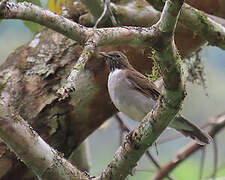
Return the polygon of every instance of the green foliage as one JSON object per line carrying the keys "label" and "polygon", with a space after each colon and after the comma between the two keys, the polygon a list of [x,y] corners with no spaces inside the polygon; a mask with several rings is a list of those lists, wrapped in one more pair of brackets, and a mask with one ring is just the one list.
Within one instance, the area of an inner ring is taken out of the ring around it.
{"label": "green foliage", "polygon": [[47,5],[48,9],[52,11],[53,12],[57,13],[58,14],[62,14],[62,9],[63,5],[64,7],[68,6],[71,2],[73,0],[48,0]]}
{"label": "green foliage", "polygon": [[[195,163],[197,162],[190,159],[182,163],[174,169],[170,175],[176,179],[185,180],[197,180],[199,176],[199,163]],[[156,172],[149,171],[145,170],[146,171],[138,170],[137,170],[134,175],[134,176],[129,177],[129,180],[141,180],[150,179],[154,177]],[[209,178],[212,172],[212,168],[206,167],[204,169],[204,174],[203,179],[211,179]],[[225,168],[223,168],[218,171],[216,175],[217,178],[225,177]],[[166,178],[162,179],[165,180],[169,180]],[[150,170],[153,167],[149,167]]]}
{"label": "green foliage", "polygon": [[58,13],[56,14],[61,14],[61,7],[65,2],[65,0],[48,0],[47,4],[47,8],[53,12]]}
{"label": "green foliage", "polygon": [[172,176],[176,178],[176,179],[189,180],[194,180],[198,179],[199,173],[199,164],[192,160],[186,160],[186,161],[182,163],[178,166],[174,170],[172,174]]}
{"label": "green foliage", "polygon": [[179,55],[179,51],[176,52],[177,56],[177,60],[178,58],[177,63],[178,67],[181,67],[182,63],[182,58],[180,54]]}
{"label": "green foliage", "polygon": [[36,34],[42,30],[40,29],[44,28],[40,25],[29,21],[23,21],[24,25],[34,34]]}
{"label": "green foliage", "polygon": [[75,69],[79,71],[80,71],[84,69],[84,65],[81,63],[77,64],[76,64],[74,68]]}
{"label": "green foliage", "polygon": [[220,169],[219,169],[216,174],[216,177],[225,177],[225,167],[224,167]]}
{"label": "green foliage", "polygon": [[160,78],[161,76],[159,67],[155,59],[154,54],[155,56],[155,52],[153,49],[152,54],[152,56],[150,58],[152,59],[153,63],[152,71],[151,74],[146,74],[146,75],[150,82],[151,81],[152,82]]}
{"label": "green foliage", "polygon": [[127,176],[130,177],[126,179],[133,180],[149,180],[153,178],[150,178],[154,176],[154,173],[150,171],[147,171],[137,170],[133,176]]}
{"label": "green foliage", "polygon": [[[182,163],[174,170],[172,174],[176,179],[189,180],[197,180],[199,176],[199,163],[195,163],[197,162],[190,159]],[[210,179],[213,170],[212,165],[212,163],[210,167],[206,167],[204,168],[204,172],[203,179]],[[221,168],[223,169],[218,170],[216,174],[217,179],[218,178],[221,177],[225,177],[225,168]],[[191,170],[191,174],[190,172]]]}

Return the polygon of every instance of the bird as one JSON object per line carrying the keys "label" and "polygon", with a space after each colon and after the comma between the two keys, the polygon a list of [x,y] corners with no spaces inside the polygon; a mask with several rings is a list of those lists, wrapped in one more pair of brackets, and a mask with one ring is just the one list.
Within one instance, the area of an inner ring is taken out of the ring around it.
{"label": "bird", "polygon": [[[141,121],[157,104],[159,98],[161,94],[160,90],[155,86],[155,84],[149,81],[146,76],[145,76],[133,68],[133,67],[129,62],[127,57],[122,52],[118,51],[112,51],[107,53],[103,52],[99,52],[100,55],[103,56],[105,61],[109,68],[110,72],[108,76],[108,82],[107,84],[110,97],[113,103],[118,110],[126,115],[130,118],[136,121]],[[200,129],[200,128],[180,115],[178,115],[170,122],[169,127],[173,128],[185,136],[189,137],[194,140],[201,145],[209,144],[212,140],[211,136],[205,131]]]}

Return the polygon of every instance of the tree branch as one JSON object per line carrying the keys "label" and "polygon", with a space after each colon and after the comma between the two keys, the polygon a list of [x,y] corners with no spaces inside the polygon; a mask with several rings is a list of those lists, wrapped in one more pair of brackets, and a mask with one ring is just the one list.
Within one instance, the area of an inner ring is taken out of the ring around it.
{"label": "tree branch", "polygon": [[[174,31],[177,21],[179,15],[179,11],[184,1],[174,0],[172,1],[167,1],[163,11],[162,16],[159,22],[154,26],[159,38],[156,44],[156,51],[155,56],[158,63],[159,63],[165,84],[166,85],[163,91],[163,95],[160,99],[159,104],[155,111],[151,112],[145,117],[140,125],[128,134],[127,138],[123,145],[119,147],[119,148],[115,154],[113,159],[111,162],[98,179],[111,179],[109,180],[117,179],[115,180],[123,179],[129,174],[136,165],[137,162],[148,148],[152,145],[165,128],[167,127],[170,122],[175,116],[179,110],[181,106],[182,101],[184,98],[184,87],[181,78],[180,67],[178,64],[178,57],[174,43],[173,39]],[[159,48],[157,45],[158,43],[163,44],[163,48]]]}
{"label": "tree branch", "polygon": [[[212,16],[204,13],[192,7],[185,3],[181,11],[181,15],[179,21],[180,23],[195,33],[196,33],[201,37],[206,40],[212,45],[218,46],[222,49],[225,49],[225,28],[211,18]],[[139,1],[137,4],[135,0],[132,4],[132,8],[131,5],[127,6],[127,4],[123,5],[119,5],[112,3],[111,4],[115,13],[120,15],[117,18],[120,23],[124,25],[129,25],[136,26],[140,25],[143,26],[150,26],[157,21],[161,14],[150,7],[144,9],[138,8],[140,5],[144,7],[149,6],[143,1]],[[148,0],[148,2],[154,6],[157,9],[161,11],[164,5],[163,1]],[[88,21],[86,18],[87,24],[90,24],[91,19]],[[141,13],[142,15],[141,17],[136,15]],[[94,18],[100,17],[99,15]],[[94,16],[97,14],[91,14]],[[86,23],[82,21],[84,24]],[[92,22],[93,23],[96,21]]]}
{"label": "tree branch", "polygon": [[[12,151],[14,151],[18,158],[20,158],[27,166],[31,168],[36,175],[41,179],[53,179],[57,180],[66,179],[72,179],[77,180],[84,179],[88,179],[88,176],[80,171],[60,155],[57,151],[52,148],[29,126],[27,122],[22,119],[22,117],[17,114],[12,108],[10,104],[8,104],[8,99],[1,98],[0,105],[0,136]],[[6,95],[3,97],[8,97],[6,92],[2,92]]]}
{"label": "tree branch", "polygon": [[[27,2],[19,3],[11,3],[7,2],[7,3],[0,2],[0,18],[9,19],[18,19],[29,20],[38,23],[54,30],[60,33],[65,35],[67,37],[77,41],[81,44],[86,44],[91,43],[90,39],[94,40],[101,40],[101,43],[96,44],[96,46],[111,45],[115,45],[126,44],[144,46],[148,46],[154,44],[150,40],[154,41],[154,37],[152,37],[152,31],[147,28],[128,27],[118,28],[102,28],[98,29],[88,28],[74,22],[68,19],[44,9]],[[144,42],[148,39],[148,43]],[[97,38],[95,37],[100,36]]]}
{"label": "tree branch", "polygon": [[[209,42],[210,45],[217,46],[221,48],[221,49],[225,49],[225,27],[224,27],[210,18],[204,13],[192,7],[187,4],[184,4],[181,10],[181,14],[180,17],[179,22],[184,25],[191,30],[195,32],[201,37]],[[163,0],[158,1],[154,0],[146,0],[157,9],[160,10],[163,8],[164,4]]]}
{"label": "tree branch", "polygon": [[187,4],[186,3],[182,9],[181,14],[185,14],[182,16],[181,17],[181,23],[185,25],[188,28],[195,31],[198,35],[208,41],[210,45],[217,46],[224,50],[225,48],[225,27],[224,27],[220,24],[217,23],[202,12],[193,8]]}
{"label": "tree branch", "polygon": [[1,2],[0,3],[0,19],[18,19],[27,20],[38,23],[39,24],[45,26],[62,34],[63,34],[69,38],[70,38],[81,43],[82,44],[84,44],[86,40],[89,35],[89,33],[92,33],[92,29],[90,32],[90,28],[85,27],[70,20],[62,16],[56,14],[46,9],[44,9],[40,7],[27,2],[17,3],[5,2],[7,3]]}
{"label": "tree branch", "polygon": [[[120,25],[131,26],[150,26],[157,22],[159,20],[160,16],[161,13],[153,8],[144,0],[133,0],[131,4],[129,0],[129,2],[120,4],[109,3],[110,8],[111,7],[112,11]],[[96,21],[96,19],[98,19],[101,14],[96,14],[96,12],[92,13],[91,9],[89,13],[81,16],[79,20],[82,24],[94,25]],[[105,15],[103,22],[100,24],[107,25],[112,25],[114,21],[110,21],[110,17],[111,15],[110,13],[106,13],[106,17]],[[103,5],[99,6],[98,6],[102,13],[103,9]],[[91,7],[85,3],[84,3],[88,9],[94,7]]]}
{"label": "tree branch", "polygon": [[[153,46],[155,50],[154,58],[155,57],[161,69],[165,85],[165,89],[163,91],[163,95],[160,100],[160,104],[154,112],[148,114],[142,124],[129,134],[125,143],[120,147],[113,160],[100,178],[111,179],[121,179],[127,176],[145,151],[157,138],[166,127],[176,114],[180,108],[181,103],[184,97],[184,89],[180,73],[179,56],[175,48],[173,35],[177,20],[178,14],[182,4],[180,0],[167,1],[159,23],[150,28],[125,27],[119,28],[103,28],[93,31],[93,29],[84,27],[58,15],[55,14],[28,3],[20,3],[16,4],[12,3],[0,3],[0,17],[7,18],[17,18],[34,21],[53,29],[85,45],[84,49],[78,61],[67,80],[66,84],[59,92],[64,96],[70,90],[76,88],[77,80],[79,76],[80,70],[84,69],[87,61],[93,54],[96,47],[111,44],[126,44],[144,46]],[[223,30],[221,36],[224,37]],[[55,23],[59,20],[60,23]],[[88,39],[87,43],[84,42]]]}
{"label": "tree branch", "polygon": [[[119,113],[115,114],[116,119],[120,126],[120,129],[122,130],[122,134],[125,130],[128,134],[131,130],[124,124],[124,123],[123,121],[118,114]],[[158,169],[162,168],[161,167],[160,163],[157,159],[156,160],[148,149],[145,154],[146,154],[146,155],[156,167]],[[167,177],[169,180],[173,180],[171,176],[170,178],[169,174]]]}
{"label": "tree branch", "polygon": [[78,60],[73,68],[70,73],[70,74],[66,80],[66,81],[62,88],[60,88],[57,92],[61,97],[59,98],[64,99],[69,96],[69,92],[75,90],[76,90],[78,83],[77,83],[79,80],[79,76],[84,68],[87,62],[92,56],[94,54],[95,48],[96,48],[99,41],[99,38],[95,37],[97,38],[93,38],[89,39],[87,43],[86,43],[84,48]]}
{"label": "tree branch", "polygon": [[[87,41],[89,37],[98,34],[98,35],[102,33],[102,42],[98,44],[99,46],[108,45],[116,45],[125,44],[143,46],[151,46],[153,43],[146,43],[146,39],[150,38],[154,41],[148,28],[122,27],[124,28],[101,28],[95,31],[91,28],[86,27],[76,23],[59,15],[52,13],[52,12],[26,2],[20,3],[6,3],[0,2],[0,18],[9,19],[20,19],[32,21],[38,23],[54,30],[65,35],[66,36],[83,44]],[[202,37],[208,41],[211,45],[215,45],[225,50],[225,27],[222,26],[214,21],[210,19],[202,13],[191,7],[186,4],[182,11],[182,15],[180,19],[183,24],[192,30],[196,32]]]}
{"label": "tree branch", "polygon": [[[161,180],[166,177],[168,173],[169,173],[174,169],[182,162],[191,155],[195,153],[198,150],[202,148],[204,148],[204,146],[202,146],[194,142],[191,142],[189,145],[178,153],[165,165],[160,168],[162,169],[159,169],[155,177],[154,176],[154,180]],[[210,120],[211,126],[211,127],[208,132],[211,137],[213,137],[221,131],[225,126],[225,112]]]}

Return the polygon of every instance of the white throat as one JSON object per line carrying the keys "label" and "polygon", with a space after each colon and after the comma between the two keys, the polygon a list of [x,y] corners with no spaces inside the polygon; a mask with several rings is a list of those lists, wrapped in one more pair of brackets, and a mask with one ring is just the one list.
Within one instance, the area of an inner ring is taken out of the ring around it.
{"label": "white throat", "polygon": [[[117,68],[115,70],[111,71],[108,78],[109,78],[109,80],[114,76],[118,78],[117,76],[121,73],[122,70]],[[114,77],[113,79],[115,80]]]}

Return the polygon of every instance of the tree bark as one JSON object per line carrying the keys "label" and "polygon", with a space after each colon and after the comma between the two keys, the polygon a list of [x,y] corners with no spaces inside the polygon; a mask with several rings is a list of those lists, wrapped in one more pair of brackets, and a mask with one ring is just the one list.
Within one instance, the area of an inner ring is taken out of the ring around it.
{"label": "tree bark", "polygon": [[[1,92],[8,92],[8,97],[1,93],[1,97],[9,99],[10,103],[15,109],[34,129],[40,135],[54,148],[61,152],[68,158],[79,144],[108,118],[113,115],[116,111],[110,100],[106,87],[107,75],[108,71],[103,60],[95,56],[89,61],[85,67],[85,71],[81,74],[76,92],[69,95],[70,97],[58,102],[57,90],[61,87],[80,55],[82,48],[75,42],[64,37],[64,36],[50,30],[46,29],[34,37],[32,41],[21,47],[11,54],[0,68],[0,82]],[[11,179],[37,179],[24,164],[17,160],[16,156],[8,150],[5,144],[1,141],[0,146],[0,179]],[[149,72],[152,66],[151,58],[152,52],[152,48],[136,48],[124,45],[115,47],[109,46],[97,49],[101,51],[121,50],[126,54],[132,65],[138,70],[143,73]],[[189,30],[185,30],[176,34],[176,40],[178,47],[184,56],[189,54],[198,48],[204,42],[201,38],[194,36]]]}
{"label": "tree bark", "polygon": [[[78,59],[81,47],[77,45],[73,46],[74,42],[57,33],[48,30],[44,30],[39,34],[30,42],[17,50],[9,56],[5,63],[0,68],[1,77],[0,82],[2,92],[7,91],[10,97],[5,97],[5,94],[1,94],[2,97],[9,99],[10,103],[21,116],[53,147],[68,157],[79,144],[105,120],[110,117],[115,110],[108,96],[106,86],[106,71],[103,61],[93,58],[87,66],[85,71],[82,75],[80,80],[79,89],[77,89],[76,94],[71,94],[71,97],[59,102],[56,92],[60,87],[63,81],[69,73],[74,63]],[[4,143],[1,143],[1,159],[4,159],[0,163],[7,164],[6,170],[1,177],[3,179],[30,179],[25,172],[27,168],[9,151]]]}
{"label": "tree bark", "polygon": [[[15,109],[34,129],[42,137],[54,148],[61,152],[68,158],[74,150],[85,138],[95,130],[108,118],[113,115],[116,111],[108,95],[106,83],[108,70],[103,60],[94,56],[86,65],[85,70],[82,74],[78,84],[78,89],[63,101],[58,101],[57,91],[62,85],[80,54],[82,48],[73,41],[64,37],[58,33],[46,29],[34,37],[32,41],[15,50],[0,67],[0,78],[1,90],[8,92],[11,104]],[[0,174],[0,179],[36,179],[31,172],[24,164],[17,160],[16,156],[10,151],[2,141],[0,147],[0,167],[4,168]],[[151,68],[152,64],[148,56],[151,55],[151,48],[140,49],[127,46],[113,47],[108,46],[98,50],[105,51],[109,51],[113,49],[121,50],[128,53],[129,58],[132,64],[136,65],[136,68],[145,74]],[[4,94],[1,94],[4,99]]]}

